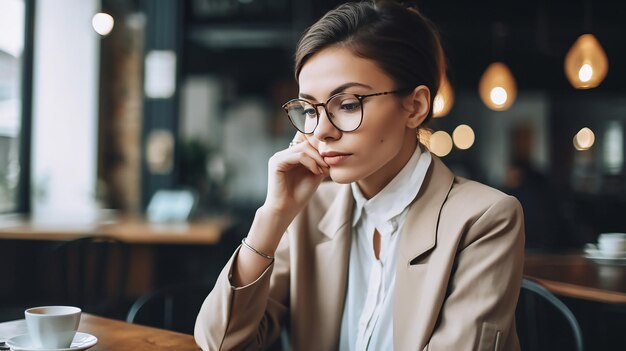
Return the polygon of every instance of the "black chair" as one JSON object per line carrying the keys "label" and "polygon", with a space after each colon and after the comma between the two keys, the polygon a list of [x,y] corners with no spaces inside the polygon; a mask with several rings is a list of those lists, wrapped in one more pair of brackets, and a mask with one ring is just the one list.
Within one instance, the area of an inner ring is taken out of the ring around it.
{"label": "black chair", "polygon": [[130,256],[130,249],[128,245],[118,240],[109,237],[97,236],[87,236],[54,245],[43,257],[41,273],[42,291],[45,297],[44,303],[48,304],[53,303],[79,306],[83,311],[109,317],[122,319],[128,307],[126,296]]}
{"label": "black chair", "polygon": [[194,327],[196,318],[203,302],[214,286],[206,282],[197,283],[192,282],[169,285],[146,294],[137,299],[130,309],[126,317],[126,322],[151,326],[170,330],[188,334],[193,334]]}
{"label": "black chair", "polygon": [[[522,349],[536,351],[540,350],[573,349],[580,351],[584,350],[582,332],[580,326],[573,312],[559,299],[544,287],[533,281],[523,278],[521,290],[516,312],[516,321]],[[559,327],[564,321],[568,328]],[[572,344],[568,349],[567,342]]]}

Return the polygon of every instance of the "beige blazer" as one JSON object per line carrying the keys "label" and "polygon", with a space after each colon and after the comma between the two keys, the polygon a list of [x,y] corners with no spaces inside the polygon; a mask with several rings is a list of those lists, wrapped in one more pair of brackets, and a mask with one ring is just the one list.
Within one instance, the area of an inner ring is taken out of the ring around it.
{"label": "beige blazer", "polygon": [[[393,326],[393,350],[514,350],[519,350],[514,314],[522,277],[524,249],[524,229],[522,208],[516,199],[485,185],[457,177],[437,158],[433,158],[422,187],[410,207],[398,247]],[[292,350],[334,350],[338,348],[341,320],[346,292],[353,200],[350,186],[330,182],[322,184],[303,212],[293,221],[278,248],[275,261],[253,284],[240,288],[233,288],[228,280],[236,252],[221,273],[213,290],[204,302],[196,322],[195,337],[202,350],[249,350],[264,349],[277,340],[283,327],[288,329]]]}

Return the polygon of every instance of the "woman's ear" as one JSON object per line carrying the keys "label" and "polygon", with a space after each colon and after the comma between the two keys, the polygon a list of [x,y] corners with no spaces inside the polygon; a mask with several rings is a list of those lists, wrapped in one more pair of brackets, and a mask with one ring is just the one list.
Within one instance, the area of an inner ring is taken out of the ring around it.
{"label": "woman's ear", "polygon": [[411,128],[413,129],[419,127],[427,117],[430,110],[430,92],[429,88],[423,85],[420,85],[413,90],[406,98],[405,103],[405,107],[410,113],[407,119],[406,124],[407,128]]}

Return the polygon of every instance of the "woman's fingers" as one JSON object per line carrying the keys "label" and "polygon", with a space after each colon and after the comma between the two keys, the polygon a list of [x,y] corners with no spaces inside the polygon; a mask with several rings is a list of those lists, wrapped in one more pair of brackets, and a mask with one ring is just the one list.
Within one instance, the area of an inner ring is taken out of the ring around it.
{"label": "woman's fingers", "polygon": [[319,175],[323,174],[323,171],[316,161],[307,154],[303,153],[300,161],[303,165],[313,173],[317,175]]}
{"label": "woman's fingers", "polygon": [[329,166],[324,160],[322,156],[319,153],[311,144],[306,141],[297,146],[299,147],[298,148],[303,150],[312,158],[317,162],[319,166],[328,168]]}
{"label": "woman's fingers", "polygon": [[305,135],[298,131],[294,136],[292,140],[293,140],[294,144],[301,142],[306,141],[306,139]]}
{"label": "woman's fingers", "polygon": [[295,141],[300,143],[290,145],[287,149],[278,152],[271,157],[268,165],[269,169],[268,192],[266,204],[282,211],[290,211],[296,208],[301,208],[315,191],[321,182],[328,173],[328,166],[324,161],[315,148],[304,138],[301,142],[297,134]]}
{"label": "woman's fingers", "polygon": [[284,172],[292,169],[300,164],[315,174],[319,174],[323,173],[317,161],[313,158],[306,152],[303,150],[294,151],[296,150],[285,150],[278,153],[274,156],[275,167],[277,171],[281,171]]}
{"label": "woman's fingers", "polygon": [[292,140],[289,144],[289,148],[291,148],[301,143],[306,142],[306,138],[304,135],[299,132],[297,132],[294,136]]}
{"label": "woman's fingers", "polygon": [[289,151],[295,151],[304,150],[309,156],[316,160],[319,166],[327,168],[329,167],[323,159],[323,158],[319,153],[308,141],[302,133],[297,132],[290,144]]}

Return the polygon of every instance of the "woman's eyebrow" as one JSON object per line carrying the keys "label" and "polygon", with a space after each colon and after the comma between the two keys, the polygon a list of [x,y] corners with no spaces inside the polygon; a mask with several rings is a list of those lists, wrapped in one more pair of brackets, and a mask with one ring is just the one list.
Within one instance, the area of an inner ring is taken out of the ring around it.
{"label": "woman's eyebrow", "polygon": [[[368,85],[362,83],[354,82],[349,82],[344,84],[343,84],[336,88],[330,92],[329,96],[332,96],[336,94],[344,91],[349,88],[354,87],[361,87],[365,88],[372,89],[372,87]],[[306,93],[300,93],[299,96],[301,98],[308,99],[306,100],[319,101],[314,97]]]}

